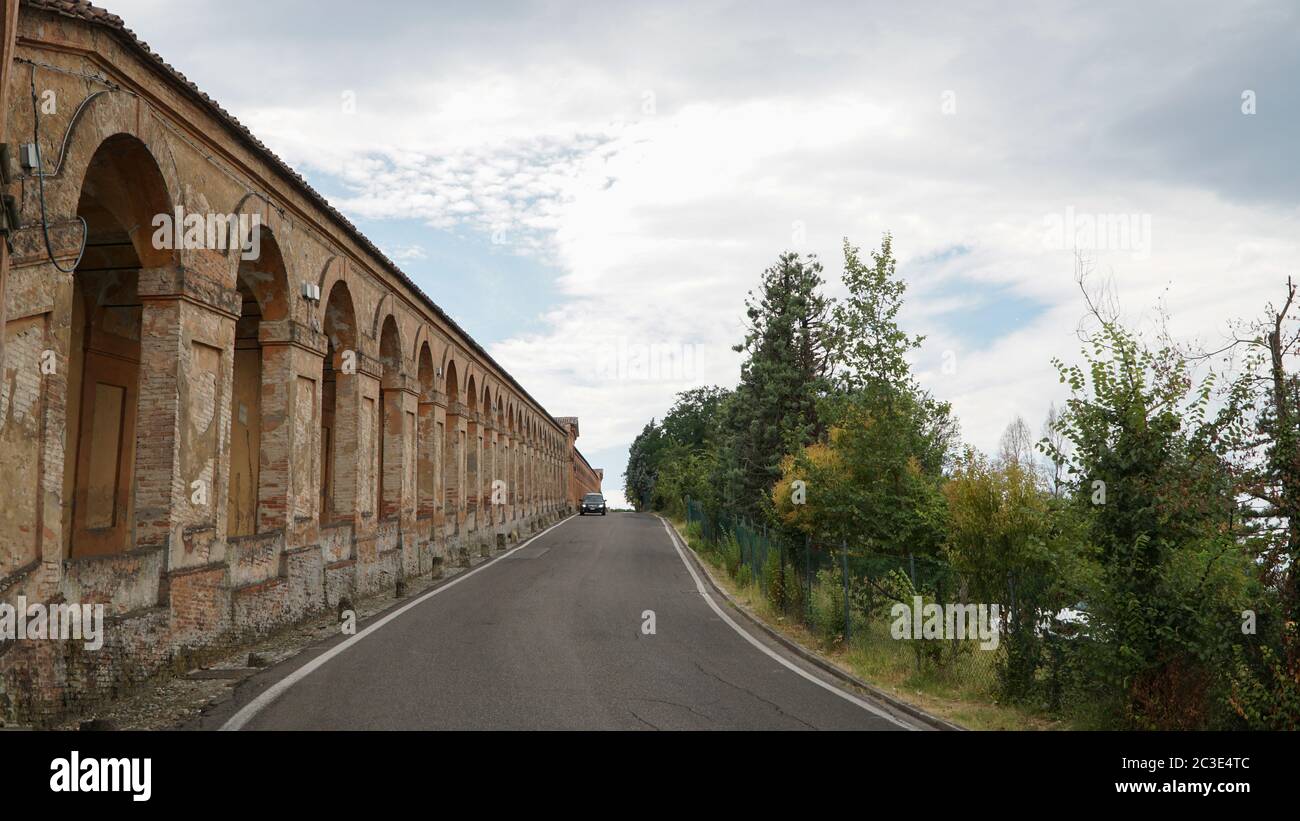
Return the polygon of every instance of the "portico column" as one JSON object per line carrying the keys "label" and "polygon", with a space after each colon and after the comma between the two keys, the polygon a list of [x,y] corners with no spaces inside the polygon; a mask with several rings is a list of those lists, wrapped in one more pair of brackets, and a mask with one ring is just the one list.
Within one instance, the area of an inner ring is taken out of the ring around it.
{"label": "portico column", "polygon": [[441,523],[441,473],[440,454],[442,446],[442,431],[445,424],[445,400],[439,401],[439,395],[432,391],[420,395],[418,406],[418,452],[417,463],[418,479],[417,519],[427,519],[431,529],[430,538],[435,538]]}
{"label": "portico column", "polygon": [[319,515],[319,452],[320,374],[327,343],[324,335],[290,319],[263,323],[258,331],[261,348],[261,441],[259,462],[258,531],[265,532],[286,528],[290,544],[307,544],[315,541],[314,523]]}
{"label": "portico column", "polygon": [[136,546],[168,545],[170,569],[207,564],[224,558],[229,439],[235,324],[243,302],[237,291],[219,286],[222,265],[209,260],[213,270],[203,272],[178,265],[139,270],[139,292],[142,305],[139,401],[135,445],[134,518]]}
{"label": "portico column", "polygon": [[517,439],[513,430],[508,434],[507,443],[507,469],[508,493],[507,498],[508,502],[507,521],[513,522],[517,517],[518,484],[517,473]]}

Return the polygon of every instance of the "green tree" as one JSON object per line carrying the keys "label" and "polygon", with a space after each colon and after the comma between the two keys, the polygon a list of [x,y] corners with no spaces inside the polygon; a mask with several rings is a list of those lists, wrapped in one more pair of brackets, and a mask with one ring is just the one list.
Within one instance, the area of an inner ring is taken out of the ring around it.
{"label": "green tree", "polygon": [[719,429],[719,407],[729,394],[729,390],[713,386],[707,386],[678,393],[673,406],[661,423],[662,432],[674,442],[696,452],[714,445]]}
{"label": "green tree", "polygon": [[653,418],[630,445],[628,461],[624,474],[625,492],[626,500],[637,510],[643,510],[649,507],[655,485],[661,453],[666,444],[662,431]]}
{"label": "green tree", "polygon": [[1257,618],[1258,639],[1238,650],[1229,702],[1235,713],[1253,729],[1300,729],[1300,377],[1286,368],[1300,352],[1300,323],[1294,313],[1298,288],[1289,278],[1282,307],[1268,305],[1264,319],[1239,325],[1232,343],[1217,354],[1245,349],[1240,373],[1228,389],[1225,401],[1239,403],[1250,411],[1249,422],[1229,432],[1227,439],[1234,458],[1231,465],[1238,488],[1247,501],[1241,507],[1241,537],[1262,572],[1262,588],[1253,611]]}
{"label": "green tree", "polygon": [[[868,403],[849,401],[825,406],[834,412],[828,441],[799,449],[783,462],[783,475],[773,491],[773,503],[784,524],[823,544],[847,542],[859,549],[901,557],[912,553],[930,555],[937,553],[943,540],[944,519],[939,456],[920,419],[929,413],[909,394],[898,395],[892,402],[870,407]],[[796,482],[802,482],[802,497],[797,491]]]}
{"label": "green tree", "polygon": [[752,291],[746,301],[747,331],[744,340],[733,349],[744,354],[740,382],[733,399],[723,404],[723,426],[729,440],[724,444],[719,474],[729,506],[737,512],[757,517],[766,515],[771,487],[779,475],[782,456],[793,448],[816,439],[822,429],[817,411],[819,399],[827,392],[832,328],[828,320],[831,302],[822,295],[822,265],[814,258],[786,252],[764,273],[757,295]]}
{"label": "green tree", "polygon": [[959,459],[943,489],[948,513],[945,555],[963,580],[966,595],[975,601],[1000,603],[1004,652],[1000,658],[999,671],[1004,698],[1022,701],[1036,694],[1037,673],[1045,661],[1043,631],[1058,611],[1081,600],[1089,572],[1089,558],[1082,544],[1076,518],[1057,508],[1031,455],[1019,447],[1027,429],[1019,419],[1008,428],[1002,455],[994,462],[970,448]]}
{"label": "green tree", "polygon": [[648,508],[680,514],[683,499],[688,496],[711,505],[716,504],[714,477],[716,470],[719,409],[731,392],[715,387],[702,387],[679,393],[669,412],[658,425],[653,419],[630,445],[628,463],[624,474],[626,497],[639,510]]}
{"label": "green tree", "polygon": [[[820,541],[849,541],[860,547],[901,556],[910,553],[935,553],[942,542],[942,499],[939,489],[943,470],[957,438],[957,429],[948,406],[917,387],[905,355],[921,343],[921,337],[908,335],[896,324],[906,286],[897,275],[890,234],[885,235],[869,266],[863,263],[858,248],[844,240],[844,281],[849,294],[832,306],[831,359],[834,364],[834,388],[819,401],[818,414],[832,434],[822,443],[791,450],[773,500],[785,523]],[[805,500],[797,505],[791,497],[796,480],[806,488]]]}
{"label": "green tree", "polygon": [[892,236],[887,232],[882,238],[880,249],[871,253],[872,263],[868,265],[862,261],[859,248],[845,238],[843,242],[844,265],[843,280],[850,296],[832,306],[835,331],[833,361],[837,376],[847,394],[873,386],[897,390],[914,383],[905,355],[921,345],[925,337],[905,334],[897,325],[897,316],[902,306],[907,284],[896,274],[897,263],[892,251]]}
{"label": "green tree", "polygon": [[1089,300],[1099,330],[1085,339],[1083,366],[1053,361],[1072,394],[1056,426],[1071,450],[1069,454],[1045,443],[1048,457],[1067,466],[1069,496],[1088,522],[1087,535],[1100,563],[1099,579],[1089,598],[1090,629],[1100,655],[1093,661],[1100,692],[1119,693],[1127,721],[1143,727],[1197,727],[1208,721],[1214,686],[1213,671],[1226,663],[1250,582],[1249,561],[1230,530],[1237,501],[1222,454],[1224,433],[1234,427],[1241,410],[1230,403],[1211,415],[1208,407],[1214,379],[1196,380],[1186,357],[1167,343],[1152,349],[1114,319],[1103,315]]}

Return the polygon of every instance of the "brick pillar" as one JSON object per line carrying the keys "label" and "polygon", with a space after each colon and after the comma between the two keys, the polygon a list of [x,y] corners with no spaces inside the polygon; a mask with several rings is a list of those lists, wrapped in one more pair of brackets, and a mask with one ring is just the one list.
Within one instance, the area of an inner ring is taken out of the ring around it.
{"label": "brick pillar", "polygon": [[141,364],[135,462],[134,499],[135,545],[139,546],[169,545],[169,569],[201,565],[224,559],[229,439],[235,323],[242,307],[239,292],[220,286],[220,261],[198,260],[212,270],[173,266],[140,270],[139,291],[142,304]]}
{"label": "brick pillar", "polygon": [[517,439],[513,431],[508,433],[506,447],[508,493],[507,498],[507,521],[513,522],[517,517],[518,486],[517,471]]}
{"label": "brick pillar", "polygon": [[484,465],[483,498],[484,516],[487,527],[490,532],[494,532],[497,521],[497,507],[494,503],[495,497],[493,483],[498,478],[496,452],[496,441],[497,433],[490,414],[484,423]]}
{"label": "brick pillar", "polygon": [[486,433],[482,412],[475,414],[475,428],[471,440],[475,462],[476,471],[470,488],[475,496],[475,531],[483,531],[487,520],[488,499],[484,497],[483,488],[485,476],[488,472],[485,462],[484,438]]}
{"label": "brick pillar", "polygon": [[536,516],[537,488],[536,455],[536,449],[534,444],[530,441],[527,446],[527,478],[528,500],[528,514],[531,518]]}
{"label": "brick pillar", "polygon": [[409,377],[400,374],[386,377],[381,388],[382,473],[380,481],[382,499],[379,510],[381,518],[396,516],[410,520],[414,515],[414,445],[419,396],[414,384]]}
{"label": "brick pillar", "polygon": [[480,429],[477,411],[469,411],[465,421],[465,440],[466,444],[464,481],[462,485],[465,508],[466,532],[472,532],[478,529],[480,482]]}
{"label": "brick pillar", "polygon": [[519,469],[520,493],[520,519],[525,519],[529,516],[530,496],[531,491],[528,471],[529,455],[529,447],[526,438],[521,441],[519,449],[520,463]]}
{"label": "brick pillar", "polygon": [[440,507],[438,494],[441,481],[438,456],[442,446],[438,439],[439,424],[445,424],[445,404],[441,406],[435,401],[434,393],[420,395],[417,407],[418,421],[417,439],[418,445],[417,468],[417,516],[434,517],[434,512]]}
{"label": "brick pillar", "polygon": [[456,417],[456,427],[453,440],[453,455],[454,463],[453,470],[456,477],[456,484],[453,502],[455,509],[455,533],[465,533],[467,512],[466,497],[467,492],[466,483],[466,444],[468,435],[469,425],[465,412],[464,406],[458,406],[459,412]]}
{"label": "brick pillar", "polygon": [[445,467],[450,457],[446,444],[448,419],[447,414],[447,404],[445,394],[434,391],[433,396],[433,412],[432,453],[435,464],[434,475],[435,483],[433,517],[433,537],[437,545],[445,545],[445,500],[446,484]]}
{"label": "brick pillar", "polygon": [[333,426],[328,457],[331,464],[332,477],[331,510],[334,519],[352,519],[357,511],[359,475],[365,473],[360,462],[361,452],[358,448],[358,421],[361,376],[357,373],[347,373],[342,370],[343,351],[337,351],[332,364],[335,382],[334,390]]}
{"label": "brick pillar", "polygon": [[258,532],[290,528],[289,544],[309,544],[317,539],[313,522],[319,517],[320,381],[323,358],[327,345],[324,335],[296,322],[289,319],[263,323],[258,333],[262,348],[261,431],[258,502]]}
{"label": "brick pillar", "polygon": [[491,518],[490,495],[487,491],[491,477],[490,448],[490,430],[489,423],[486,417],[480,414],[477,440],[479,451],[479,476],[476,488],[479,496],[478,527],[486,532],[490,530]]}
{"label": "brick pillar", "polygon": [[459,411],[459,405],[453,400],[448,400],[444,415],[445,419],[443,459],[443,482],[442,513],[446,536],[454,535],[459,533],[461,459],[460,455],[459,440],[462,424]]}
{"label": "brick pillar", "polygon": [[355,503],[357,530],[374,527],[379,519],[381,420],[381,393],[382,365],[378,360],[358,354],[355,430],[357,463],[356,492]]}
{"label": "brick pillar", "polygon": [[500,502],[496,509],[496,520],[500,526],[506,523],[507,498],[505,494],[508,489],[508,479],[506,461],[506,447],[508,435],[504,427],[496,430],[495,456],[496,476],[503,484]]}

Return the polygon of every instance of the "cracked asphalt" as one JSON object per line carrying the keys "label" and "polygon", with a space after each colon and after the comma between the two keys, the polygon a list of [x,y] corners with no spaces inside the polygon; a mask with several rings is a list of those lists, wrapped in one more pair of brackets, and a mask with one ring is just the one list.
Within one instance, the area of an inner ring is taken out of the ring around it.
{"label": "cracked asphalt", "polygon": [[[647,514],[612,514],[602,517],[576,517],[399,615],[298,681],[245,725],[245,729],[525,729],[529,730],[634,729],[901,729],[898,725],[803,678],[757,648],[719,618],[700,594],[660,520]],[[272,669],[231,703],[231,711],[302,662]],[[655,634],[642,631],[644,611],[654,611]],[[782,655],[824,681],[825,676],[778,650]],[[202,723],[213,726],[220,714]]]}

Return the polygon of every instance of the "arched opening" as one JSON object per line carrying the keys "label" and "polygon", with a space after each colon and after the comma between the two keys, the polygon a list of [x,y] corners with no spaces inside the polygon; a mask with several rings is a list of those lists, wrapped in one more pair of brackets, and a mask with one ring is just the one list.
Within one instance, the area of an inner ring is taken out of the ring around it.
{"label": "arched opening", "polygon": [[482,518],[485,525],[491,525],[495,523],[494,495],[492,485],[495,478],[496,463],[495,440],[493,428],[494,407],[492,403],[490,386],[484,385],[481,407],[481,415],[484,421],[481,437],[483,444],[483,460],[481,472],[480,491]]}
{"label": "arched opening", "polygon": [[437,506],[437,478],[439,473],[438,456],[439,444],[442,440],[440,423],[437,422],[435,408],[435,373],[430,345],[426,342],[421,346],[417,359],[417,376],[420,392],[419,402],[417,476],[417,517],[431,517]]}
{"label": "arched opening", "polygon": [[134,471],[136,462],[138,402],[142,351],[142,304],[138,290],[140,268],[167,266],[172,260],[171,251],[154,248],[151,226],[154,214],[170,214],[172,209],[163,178],[147,147],[133,136],[121,134],[106,139],[94,153],[85,173],[76,212],[87,225],[86,249],[74,273],[70,338],[64,467],[63,535],[65,555],[72,557],[113,554],[133,547]]}
{"label": "arched opening", "polygon": [[352,299],[347,284],[340,280],[332,286],[325,306],[323,330],[327,340],[327,353],[322,365],[321,396],[321,521],[326,522],[351,515],[355,512],[357,483],[363,466],[357,464],[357,427],[356,324]]}
{"label": "arched opening", "polygon": [[495,473],[495,478],[502,482],[500,494],[494,498],[494,507],[497,522],[503,524],[507,521],[509,478],[508,466],[509,455],[508,451],[509,439],[506,417],[506,402],[499,390],[496,397],[496,413],[497,439]]}
{"label": "arched opening", "polygon": [[512,402],[506,413],[506,422],[510,430],[510,437],[507,441],[508,452],[506,456],[506,463],[510,485],[510,492],[506,495],[507,512],[506,516],[508,521],[515,521],[519,515],[517,511],[519,503],[519,423],[516,419],[520,417],[515,411],[515,406]]}
{"label": "arched opening", "polygon": [[514,437],[512,467],[513,476],[512,487],[512,510],[513,518],[517,519],[522,516],[524,500],[523,447],[524,432],[522,414],[520,410],[516,408],[514,423]]}
{"label": "arched opening", "polygon": [[279,247],[270,231],[263,226],[259,228],[260,253],[257,259],[239,261],[237,287],[242,299],[241,315],[236,324],[233,373],[227,533],[232,537],[255,534],[260,528],[259,506],[272,495],[264,480],[262,438],[264,406],[287,405],[287,389],[276,380],[267,378],[261,334],[263,322],[278,321],[288,317],[287,273]]}
{"label": "arched opening", "polygon": [[522,500],[523,512],[525,516],[531,514],[531,508],[533,487],[532,466],[532,438],[531,419],[526,416],[524,421],[522,454],[523,458],[522,471],[522,490],[523,496]]}
{"label": "arched opening", "polygon": [[395,319],[390,315],[385,318],[380,335],[380,358],[383,370],[381,382],[378,428],[378,473],[380,490],[378,507],[381,518],[394,517],[400,514],[404,480],[410,464],[406,451],[407,445],[413,438],[414,419],[413,414],[408,417],[403,406],[401,377],[402,373],[401,343]]}
{"label": "arched opening", "polygon": [[467,412],[466,417],[466,440],[467,444],[465,478],[465,496],[467,529],[472,532],[478,525],[480,486],[480,464],[482,453],[482,444],[481,429],[477,422],[478,400],[476,383],[472,374],[468,379],[466,389]]}
{"label": "arched opening", "polygon": [[447,406],[443,464],[444,508],[444,519],[449,533],[458,533],[460,502],[460,475],[463,451],[463,434],[460,428],[460,412],[457,368],[454,361],[449,361],[446,366],[446,372],[444,379]]}

